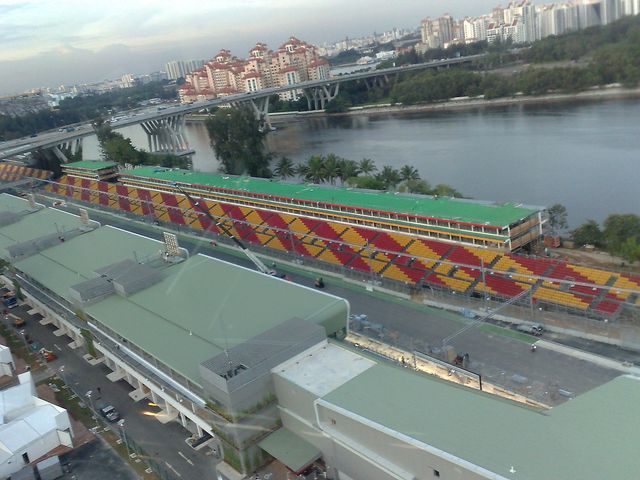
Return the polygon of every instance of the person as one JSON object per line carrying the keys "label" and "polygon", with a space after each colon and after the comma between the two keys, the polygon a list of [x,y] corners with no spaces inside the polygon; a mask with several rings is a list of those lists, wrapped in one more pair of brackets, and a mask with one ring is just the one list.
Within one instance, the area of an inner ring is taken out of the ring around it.
{"label": "person", "polygon": [[530,348],[531,350],[531,352],[535,352],[537,348],[538,347],[534,344],[532,344]]}
{"label": "person", "polygon": [[322,277],[318,277],[316,280],[315,285],[317,288],[324,288],[325,285]]}

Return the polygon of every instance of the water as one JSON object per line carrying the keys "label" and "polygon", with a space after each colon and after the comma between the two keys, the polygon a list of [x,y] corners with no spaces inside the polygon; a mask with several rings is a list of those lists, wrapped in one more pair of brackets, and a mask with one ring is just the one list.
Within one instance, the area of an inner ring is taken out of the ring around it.
{"label": "water", "polygon": [[[563,204],[568,208],[570,225],[574,227],[591,218],[601,222],[610,213],[640,213],[638,190],[640,183],[640,100],[625,100],[596,103],[520,106],[452,112],[431,112],[418,114],[327,118],[307,118],[282,125],[268,136],[268,148],[277,155],[285,155],[298,162],[306,160],[310,155],[332,153],[351,159],[372,158],[380,168],[387,164],[398,168],[405,164],[415,165],[423,178],[432,184],[449,183],[466,196],[486,200],[509,201],[533,205]],[[195,149],[194,169],[213,172],[218,168],[203,124],[189,124],[186,130],[191,147]],[[122,129],[139,146],[146,147],[146,138],[140,127]],[[97,157],[97,146],[94,139],[85,140],[85,158]]]}

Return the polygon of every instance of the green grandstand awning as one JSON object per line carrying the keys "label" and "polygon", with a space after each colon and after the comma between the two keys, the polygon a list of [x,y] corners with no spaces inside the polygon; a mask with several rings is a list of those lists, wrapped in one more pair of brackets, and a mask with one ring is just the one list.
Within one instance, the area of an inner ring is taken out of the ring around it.
{"label": "green grandstand awning", "polygon": [[319,458],[322,454],[319,450],[308,442],[287,429],[283,427],[274,432],[257,444],[265,451],[285,465],[294,472],[299,472]]}

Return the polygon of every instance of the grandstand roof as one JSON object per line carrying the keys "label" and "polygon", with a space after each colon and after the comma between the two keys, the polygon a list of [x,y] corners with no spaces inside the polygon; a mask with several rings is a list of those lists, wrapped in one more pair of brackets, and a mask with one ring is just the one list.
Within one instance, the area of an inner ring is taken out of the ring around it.
{"label": "grandstand roof", "polygon": [[640,378],[622,376],[549,411],[542,412],[496,397],[389,365],[378,365],[368,369],[325,396],[322,400],[416,441],[421,442],[509,479],[530,480],[549,478],[556,480],[599,480],[603,478],[634,478],[640,470],[640,458],[635,451],[640,438],[640,430],[628,419],[640,417],[640,404],[637,400],[640,390]]}
{"label": "grandstand roof", "polygon": [[332,187],[313,184],[297,184],[250,177],[225,175],[155,167],[141,167],[133,170],[123,171],[121,175],[160,179],[169,182],[176,181],[191,184],[230,189],[240,191],[260,193],[264,195],[289,199],[294,198],[331,204],[356,206],[374,210],[404,213],[413,215],[486,225],[505,227],[538,212],[533,208],[528,208],[510,203],[496,204],[449,198],[411,195],[388,192],[376,192],[346,188]]}
{"label": "grandstand roof", "polygon": [[114,167],[119,164],[116,162],[102,161],[94,160],[85,160],[83,161],[73,162],[61,165],[64,168],[74,168],[92,170],[97,170]]}

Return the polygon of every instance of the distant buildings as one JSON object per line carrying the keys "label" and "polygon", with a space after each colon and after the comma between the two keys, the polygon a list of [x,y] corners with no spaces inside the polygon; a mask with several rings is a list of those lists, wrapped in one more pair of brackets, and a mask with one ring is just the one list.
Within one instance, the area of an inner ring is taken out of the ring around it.
{"label": "distant buildings", "polygon": [[[249,58],[241,59],[231,55],[229,50],[221,49],[214,57],[199,68],[185,74],[186,83],[179,88],[180,99],[184,102],[228,96],[242,92],[252,92],[269,88],[295,84],[309,80],[329,79],[329,62],[318,54],[318,48],[292,36],[275,51],[269,50],[265,43],[257,43],[249,52]],[[296,90],[279,95],[286,100],[296,100],[298,96]]]}
{"label": "distant buildings", "polygon": [[176,80],[181,77],[184,78],[186,74],[197,69],[202,67],[205,63],[204,60],[189,60],[187,61],[172,61],[167,63],[164,70],[169,80]]}
{"label": "distant buildings", "polygon": [[477,17],[466,17],[461,20],[453,20],[449,14],[433,20],[429,18],[422,20],[420,26],[421,42],[416,49],[423,50],[437,48],[445,48],[452,44],[472,43],[485,40],[491,43],[497,41],[511,41],[516,44],[536,41],[551,35],[561,35],[568,32],[599,25],[606,25],[615,21],[626,15],[636,15],[640,13],[640,0],[574,0],[534,6],[530,0],[523,0],[518,2],[510,2],[506,7],[498,6],[490,13]]}

